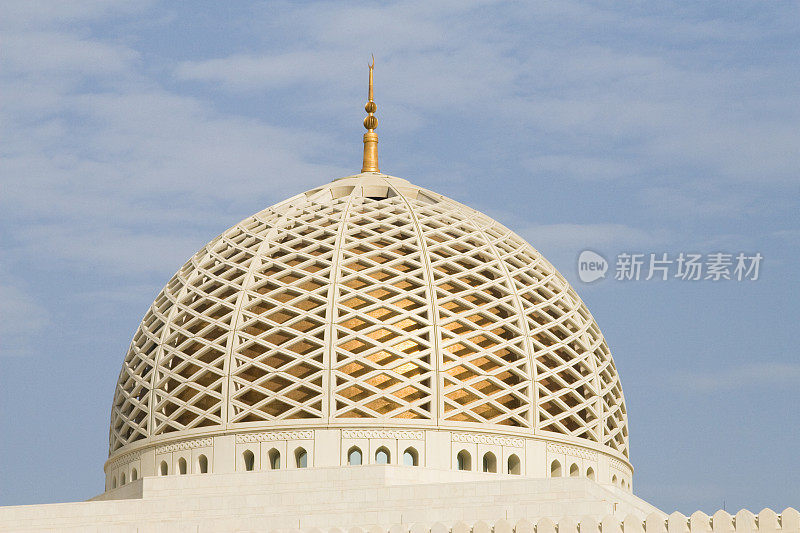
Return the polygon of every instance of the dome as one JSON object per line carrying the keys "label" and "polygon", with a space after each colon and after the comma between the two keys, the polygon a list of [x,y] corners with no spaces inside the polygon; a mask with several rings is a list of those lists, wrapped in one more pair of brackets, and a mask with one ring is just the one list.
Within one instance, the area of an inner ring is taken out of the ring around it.
{"label": "dome", "polygon": [[528,442],[545,446],[543,453],[571,450],[588,461],[605,458],[629,475],[627,415],[621,386],[610,351],[593,317],[562,275],[525,240],[489,217],[458,202],[395,177],[368,171],[329,183],[272,206],[236,224],[201,249],[170,279],[142,320],[123,363],[112,405],[108,471],[139,457],[194,446],[217,446],[215,438],[234,438],[232,447],[248,442],[248,435],[269,434],[268,440],[315,439],[314,430],[337,430],[339,448],[346,437],[392,434],[398,438],[423,439],[418,448],[431,450],[428,433],[448,433],[448,455],[458,451],[451,442],[502,443],[525,450]]}

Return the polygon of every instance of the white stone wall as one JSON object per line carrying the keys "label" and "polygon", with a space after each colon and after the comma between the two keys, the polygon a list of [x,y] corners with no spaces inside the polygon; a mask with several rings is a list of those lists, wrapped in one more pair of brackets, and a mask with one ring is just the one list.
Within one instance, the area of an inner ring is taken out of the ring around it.
{"label": "white stone wall", "polygon": [[710,517],[698,511],[689,517],[676,513],[667,516],[629,493],[580,479],[538,480],[497,476],[487,483],[485,475],[420,468],[370,466],[226,474],[192,475],[144,479],[102,494],[97,501],[0,508],[0,531],[27,532],[68,531],[116,533],[181,532],[376,533],[800,533],[800,513],[791,507],[779,514],[766,508],[756,515],[744,509],[733,516],[721,510]]}
{"label": "white stone wall", "polygon": [[436,521],[451,527],[458,522],[473,524],[481,520],[492,525],[500,516],[514,523],[524,519],[534,522],[544,519],[578,521],[587,515],[597,522],[608,514],[620,521],[630,515],[643,522],[652,513],[666,520],[666,515],[628,492],[580,478],[536,479],[521,476],[418,467],[367,465],[346,467],[327,467],[224,473],[175,475],[147,477],[103,493],[90,502],[0,508],[0,531],[86,531],[96,527],[100,531],[139,531],[180,530],[185,527],[192,531],[262,531],[317,528],[323,529],[379,526],[387,533],[391,526],[432,528]]}

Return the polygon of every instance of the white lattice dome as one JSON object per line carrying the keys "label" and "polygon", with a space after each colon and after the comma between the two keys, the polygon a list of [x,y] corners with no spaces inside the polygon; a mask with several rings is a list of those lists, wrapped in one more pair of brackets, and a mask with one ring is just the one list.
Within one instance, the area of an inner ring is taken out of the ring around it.
{"label": "white lattice dome", "polygon": [[340,179],[277,204],[233,226],[200,250],[172,277],[144,317],[124,361],[112,404],[108,476],[138,463],[140,474],[175,469],[181,452],[187,454],[180,469],[194,471],[199,449],[216,470],[254,467],[236,457],[255,442],[256,463],[269,452],[289,457],[300,442],[307,453],[303,465],[347,464],[350,443],[363,441],[370,450],[382,442],[397,457],[405,443],[412,442],[422,464],[465,467],[455,456],[465,445],[478,454],[487,446],[510,461],[523,460],[516,473],[555,475],[555,456],[564,467],[577,456],[583,471],[630,478],[626,411],[622,390],[609,349],[591,314],[561,274],[521,237],[482,213],[402,179],[371,172]]}

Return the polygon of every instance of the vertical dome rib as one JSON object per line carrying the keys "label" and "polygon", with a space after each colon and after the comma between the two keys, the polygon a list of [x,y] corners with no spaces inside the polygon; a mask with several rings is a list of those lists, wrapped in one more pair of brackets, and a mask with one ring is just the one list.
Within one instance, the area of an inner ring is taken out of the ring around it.
{"label": "vertical dome rib", "polygon": [[[525,417],[529,427],[534,429],[535,418],[536,414],[534,409],[531,407],[535,405],[534,396],[534,374],[533,353],[528,328],[524,316],[524,311],[521,299],[513,279],[508,269],[505,256],[499,251],[489,236],[485,228],[482,228],[473,222],[473,226],[484,238],[490,248],[492,249],[493,255],[497,260],[504,274],[503,278],[511,291],[515,305],[520,330],[526,358],[525,359],[527,370],[527,380],[529,384],[527,395],[529,402],[527,406]],[[487,217],[490,226],[499,226]],[[505,231],[512,233],[504,227],[500,226]]]}
{"label": "vertical dome rib", "polygon": [[347,196],[347,200],[337,229],[336,244],[331,269],[326,316],[325,384],[326,390],[323,400],[325,404],[325,420],[332,420],[335,407],[335,377],[333,373],[333,362],[336,357],[335,349],[336,343],[336,325],[338,313],[337,308],[340,272],[340,266],[343,253],[343,242],[344,234],[351,204],[356,189],[354,186]]}
{"label": "vertical dome rib", "polygon": [[412,220],[421,256],[423,267],[423,277],[425,282],[428,305],[428,315],[430,323],[431,359],[435,378],[431,380],[431,396],[432,400],[431,411],[432,418],[437,425],[443,414],[443,406],[441,380],[440,373],[441,359],[439,323],[439,317],[435,286],[433,280],[433,273],[425,239],[416,213],[410,200],[404,193],[393,186],[389,180],[383,179],[386,183],[404,202]]}
{"label": "vertical dome rib", "polygon": [[[240,340],[237,334],[242,328],[244,323],[242,309],[247,301],[247,292],[253,289],[254,271],[263,266],[264,260],[270,247],[280,232],[283,225],[288,223],[287,217],[279,216],[274,224],[270,225],[268,221],[260,218],[265,211],[271,214],[276,214],[272,207],[253,216],[252,220],[263,225],[261,229],[262,235],[253,234],[253,236],[260,239],[256,247],[255,255],[250,264],[243,282],[243,289],[238,296],[234,316],[232,320],[233,326],[230,330],[224,370],[227,376],[223,388],[223,396],[224,400],[222,408],[223,421],[226,428],[230,426],[233,407],[231,403],[231,391],[237,352],[240,344]],[[284,203],[291,205],[291,201],[300,197],[296,196]]]}
{"label": "vertical dome rib", "polygon": [[183,285],[175,300],[169,320],[169,328],[165,330],[154,378],[151,436],[199,428],[224,425],[223,406],[225,402],[226,364],[231,347],[229,341],[237,306],[249,268],[261,241],[248,233],[247,227],[256,221],[251,217],[223,233],[204,248],[204,253],[195,255],[190,262],[193,268],[187,271],[186,265],[178,273]]}
{"label": "vertical dome rib", "polygon": [[[441,266],[454,268],[453,272],[441,278],[438,288],[448,294],[448,304],[439,306],[439,313],[448,312],[452,317],[443,320],[443,327],[454,341],[441,352],[450,352],[451,363],[444,371],[452,376],[451,387],[447,395],[455,412],[449,416],[449,420],[483,422],[521,427],[530,427],[530,373],[523,368],[530,365],[529,354],[520,321],[519,308],[514,289],[491,240],[476,219],[484,219],[491,225],[491,219],[452,200],[445,200],[449,205],[456,223],[446,232],[457,239],[455,244],[442,243],[440,249],[450,254],[452,263]],[[455,407],[452,402],[459,403],[461,407]]]}
{"label": "vertical dome rib", "polygon": [[[154,358],[154,362],[151,377],[150,402],[148,434],[146,435],[150,437],[154,435],[155,422],[155,414],[158,400],[155,393],[156,389],[158,372],[163,356],[165,343],[170,333],[171,325],[174,318],[178,311],[177,303],[186,292],[186,282],[178,276],[185,269],[188,264],[192,264],[193,267],[197,268],[195,260],[199,253],[197,253],[179,270],[174,279],[180,284],[177,291],[177,295],[173,296],[173,292],[165,290],[164,296],[172,303],[169,312],[162,328],[157,351]],[[210,244],[205,246],[202,251],[204,256]]]}

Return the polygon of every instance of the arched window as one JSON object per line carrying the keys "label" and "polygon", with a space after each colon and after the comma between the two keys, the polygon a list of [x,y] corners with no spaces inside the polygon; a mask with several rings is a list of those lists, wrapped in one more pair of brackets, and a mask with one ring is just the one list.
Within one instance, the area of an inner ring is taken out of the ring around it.
{"label": "arched window", "polygon": [[116,489],[117,487],[117,480],[115,476],[112,480],[112,489]]}
{"label": "arched window", "polygon": [[586,472],[586,477],[589,479],[594,481],[596,478],[594,470],[592,467],[589,467]]}
{"label": "arched window", "polygon": [[375,464],[390,464],[390,454],[389,450],[384,447],[380,447],[376,452],[375,457]]}
{"label": "arched window", "polygon": [[208,473],[208,460],[206,456],[202,454],[198,456],[198,469],[200,473]]}
{"label": "arched window", "polygon": [[497,473],[497,463],[496,456],[491,452],[486,452],[483,457],[483,472]]}
{"label": "arched window", "polygon": [[616,486],[618,485],[617,475],[613,475],[612,478],[612,484]]}
{"label": "arched window", "polygon": [[277,449],[273,448],[268,453],[269,463],[272,470],[280,469],[281,466],[280,461],[280,453]]}
{"label": "arched window", "polygon": [[166,461],[162,461],[160,464],[160,476],[164,476],[168,475],[168,465]]}
{"label": "arched window", "polygon": [[246,472],[247,471],[253,471],[255,464],[255,458],[254,453],[250,450],[245,450],[243,453],[243,459]]}
{"label": "arched window", "polygon": [[405,449],[403,456],[403,464],[407,466],[418,466],[418,454],[416,450],[412,447]]}
{"label": "arched window", "polygon": [[301,448],[297,448],[295,451],[296,467],[299,468],[307,468],[307,453],[305,449]]}
{"label": "arched window", "polygon": [[120,481],[120,486],[124,486],[126,483],[126,475],[124,472],[121,474]]}
{"label": "arched window", "polygon": [[520,461],[518,455],[512,454],[508,459],[508,473],[511,474],[517,475],[521,474],[521,466]]}
{"label": "arched window", "polygon": [[562,475],[562,471],[560,462],[558,460],[554,460],[551,464],[551,477],[561,477]]}
{"label": "arched window", "polygon": [[348,452],[348,465],[362,465],[362,455],[361,450],[357,447],[352,447]]}
{"label": "arched window", "polygon": [[457,458],[457,470],[468,471],[472,469],[471,462],[471,458],[470,454],[465,450],[463,450],[458,453]]}
{"label": "arched window", "polygon": [[185,458],[181,457],[178,462],[178,466],[179,474],[183,475],[188,473],[187,472],[187,462]]}
{"label": "arched window", "polygon": [[580,470],[579,466],[575,463],[573,463],[570,467],[570,471],[569,473],[570,477],[578,477],[580,474]]}

